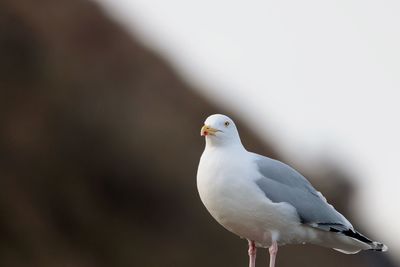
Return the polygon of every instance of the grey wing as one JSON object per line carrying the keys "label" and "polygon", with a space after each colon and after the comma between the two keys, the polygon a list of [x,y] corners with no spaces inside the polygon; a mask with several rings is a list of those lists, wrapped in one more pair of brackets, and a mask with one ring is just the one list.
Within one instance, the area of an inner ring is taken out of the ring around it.
{"label": "grey wing", "polygon": [[334,209],[319,192],[314,189],[307,179],[298,172],[289,166],[279,161],[255,154],[256,156],[256,164],[260,172],[261,176],[256,182],[259,187],[270,200],[277,203],[282,202],[290,203],[296,210],[302,223],[328,231],[343,231],[353,228],[349,221],[341,214]]}

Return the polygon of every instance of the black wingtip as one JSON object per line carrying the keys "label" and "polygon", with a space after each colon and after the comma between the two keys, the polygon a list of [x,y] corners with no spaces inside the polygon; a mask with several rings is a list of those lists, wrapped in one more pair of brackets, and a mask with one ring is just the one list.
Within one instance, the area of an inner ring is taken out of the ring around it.
{"label": "black wingtip", "polygon": [[385,244],[377,242],[373,242],[372,246],[374,246],[370,249],[368,250],[370,250],[382,252],[386,252],[388,249],[388,248]]}
{"label": "black wingtip", "polygon": [[369,244],[373,244],[373,241],[369,239],[363,235],[357,232],[350,229],[349,230],[341,231],[344,235],[351,237],[365,243]]}
{"label": "black wingtip", "polygon": [[340,231],[347,236],[354,238],[362,242],[369,244],[371,247],[371,248],[367,250],[370,250],[384,252],[388,250],[388,247],[382,243],[374,241],[373,241],[369,239],[363,235],[355,231],[349,229],[349,230],[344,231]]}
{"label": "black wingtip", "polygon": [[349,237],[353,238],[370,246],[371,247],[367,250],[380,251],[384,252],[388,250],[388,247],[382,243],[370,240],[370,239],[358,232],[352,229],[350,229],[346,226],[342,224],[338,223],[318,223],[316,224],[310,224],[311,226],[316,227],[323,230],[328,231],[335,233],[339,233]]}

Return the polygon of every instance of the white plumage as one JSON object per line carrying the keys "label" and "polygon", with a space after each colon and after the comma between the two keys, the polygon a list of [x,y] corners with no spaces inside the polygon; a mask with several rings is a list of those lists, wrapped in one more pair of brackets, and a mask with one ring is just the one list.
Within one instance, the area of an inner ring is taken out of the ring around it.
{"label": "white plumage", "polygon": [[255,246],[262,247],[269,247],[271,256],[270,266],[274,266],[278,245],[306,243],[310,243],[336,249],[345,253],[355,253],[361,250],[371,249],[376,250],[387,250],[386,246],[380,243],[372,241],[355,231],[353,227],[347,219],[328,204],[322,194],[315,190],[303,176],[289,166],[278,161],[247,151],[242,144],[234,122],[226,116],[217,114],[208,117],[201,131],[206,140],[206,146],[200,160],[197,176],[197,184],[200,197],[206,208],[217,221],[228,230],[240,236],[249,240],[250,267],[255,266]]}

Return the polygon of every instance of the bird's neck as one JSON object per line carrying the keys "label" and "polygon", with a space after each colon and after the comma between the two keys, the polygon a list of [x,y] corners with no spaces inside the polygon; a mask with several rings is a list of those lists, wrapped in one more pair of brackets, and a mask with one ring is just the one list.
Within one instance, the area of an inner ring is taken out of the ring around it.
{"label": "bird's neck", "polygon": [[226,151],[246,151],[240,140],[228,140],[220,141],[222,140],[217,140],[214,138],[210,137],[206,137],[206,144],[205,149],[207,150],[222,149]]}

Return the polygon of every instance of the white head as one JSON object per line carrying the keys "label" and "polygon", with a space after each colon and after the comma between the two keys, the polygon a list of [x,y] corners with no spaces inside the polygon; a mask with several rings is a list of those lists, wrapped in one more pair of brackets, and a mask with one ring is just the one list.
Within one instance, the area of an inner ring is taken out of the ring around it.
{"label": "white head", "polygon": [[201,136],[205,136],[206,142],[206,146],[218,146],[237,145],[242,146],[238,131],[233,121],[228,117],[224,115],[219,114],[215,114],[210,116],[205,120],[204,125],[201,129]]}

